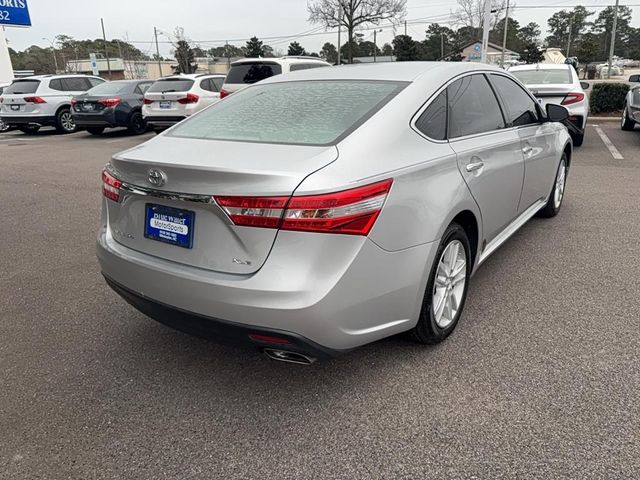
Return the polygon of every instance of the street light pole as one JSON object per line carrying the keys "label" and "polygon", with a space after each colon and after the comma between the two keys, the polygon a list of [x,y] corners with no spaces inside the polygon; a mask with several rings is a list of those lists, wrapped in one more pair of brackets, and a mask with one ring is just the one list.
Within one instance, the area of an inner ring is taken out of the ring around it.
{"label": "street light pole", "polygon": [[481,63],[487,63],[487,53],[488,49],[489,35],[491,20],[491,15],[492,9],[491,0],[485,0],[485,8],[484,15],[483,32],[481,54]]}
{"label": "street light pole", "polygon": [[507,40],[507,36],[509,16],[509,0],[507,0],[506,9],[506,11],[503,32],[503,40],[501,58],[501,66],[504,70],[505,58],[505,53]]}
{"label": "street light pole", "polygon": [[158,78],[162,78],[162,69],[161,60],[158,41],[158,34],[157,29],[154,25],[154,33],[156,49],[157,61],[159,70],[158,74]]}
{"label": "street light pole", "polygon": [[373,33],[374,35],[374,56],[374,63],[377,62],[377,33],[382,32],[382,29],[375,29]]}
{"label": "street light pole", "polygon": [[106,57],[108,70],[109,80],[111,80],[112,75],[111,71],[109,54],[108,52],[107,43],[103,19],[101,17],[101,22],[103,37],[104,42],[105,54]]}
{"label": "street light pole", "polygon": [[337,66],[341,65],[341,35],[342,13],[342,6],[339,7],[338,20],[338,35],[337,56]]}
{"label": "street light pole", "polygon": [[56,52],[55,46],[54,42],[49,39],[49,38],[44,37],[41,39],[48,41],[51,45],[54,61],[55,71],[56,75],[58,71],[58,66]]}
{"label": "street light pole", "polygon": [[570,17],[568,34],[567,51],[567,58],[569,58],[570,54],[571,43],[572,33],[573,22],[574,14]]}
{"label": "street light pole", "polygon": [[607,78],[610,79],[611,74],[612,58],[614,53],[616,33],[617,26],[618,14],[619,0],[616,0],[615,9],[612,28],[611,39],[608,61],[608,69]]}

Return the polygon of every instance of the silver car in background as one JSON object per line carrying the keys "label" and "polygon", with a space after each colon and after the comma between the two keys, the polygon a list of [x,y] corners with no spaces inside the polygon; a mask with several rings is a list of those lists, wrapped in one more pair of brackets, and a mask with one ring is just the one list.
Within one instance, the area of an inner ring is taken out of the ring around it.
{"label": "silver car in background", "polygon": [[441,342],[454,330],[463,310],[471,276],[481,263],[534,215],[555,216],[561,208],[572,151],[571,139],[561,122],[568,116],[565,108],[550,104],[545,113],[532,95],[509,74],[491,66],[459,62],[411,62],[314,69],[273,77],[229,97],[144,144],[116,155],[103,171],[102,221],[96,245],[102,272],[111,287],[138,310],[180,330],[225,341],[249,344],[279,360],[306,364],[408,330],[416,341],[427,344]]}
{"label": "silver car in background", "polygon": [[589,112],[589,100],[583,88],[590,86],[585,82],[580,82],[577,72],[570,64],[537,64],[535,65],[523,65],[511,67],[507,70],[529,88],[544,108],[549,103],[565,106],[569,112],[570,132],[575,147],[583,144]]}
{"label": "silver car in background", "polygon": [[629,131],[634,129],[636,124],[640,122],[640,75],[631,75],[629,78],[629,83],[631,83],[631,88],[625,98],[624,106],[621,119],[621,129]]}

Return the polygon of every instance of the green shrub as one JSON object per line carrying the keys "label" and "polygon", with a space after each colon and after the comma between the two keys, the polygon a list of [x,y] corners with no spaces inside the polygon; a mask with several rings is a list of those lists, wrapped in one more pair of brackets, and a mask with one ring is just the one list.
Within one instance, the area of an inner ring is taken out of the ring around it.
{"label": "green shrub", "polygon": [[590,101],[591,113],[595,114],[602,113],[606,113],[620,111],[623,109],[625,98],[629,90],[629,86],[625,83],[609,82],[611,83],[598,83],[594,85],[590,94]]}

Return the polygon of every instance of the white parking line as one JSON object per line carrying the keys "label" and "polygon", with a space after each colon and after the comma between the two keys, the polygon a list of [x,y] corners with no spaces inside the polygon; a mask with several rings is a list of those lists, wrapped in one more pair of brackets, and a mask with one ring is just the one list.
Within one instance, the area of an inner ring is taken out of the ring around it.
{"label": "white parking line", "polygon": [[610,152],[612,156],[615,160],[624,160],[624,157],[620,153],[615,146],[604,132],[599,125],[593,125],[603,142]]}

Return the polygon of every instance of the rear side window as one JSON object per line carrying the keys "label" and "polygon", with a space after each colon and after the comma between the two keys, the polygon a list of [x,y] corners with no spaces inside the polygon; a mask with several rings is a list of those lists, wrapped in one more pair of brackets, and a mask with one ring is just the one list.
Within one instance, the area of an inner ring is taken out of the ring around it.
{"label": "rear side window", "polygon": [[465,77],[452,83],[447,89],[449,112],[449,138],[453,138],[493,131],[505,127],[504,120],[497,100],[493,91],[484,75],[478,74]]}
{"label": "rear side window", "polygon": [[136,94],[143,94],[149,89],[152,84],[151,82],[146,82],[148,83],[141,83],[136,86],[135,91]]}
{"label": "rear side window", "polygon": [[415,123],[416,128],[426,135],[428,137],[435,140],[446,140],[447,114],[447,104],[446,89],[436,97]]}
{"label": "rear side window", "polygon": [[49,86],[50,89],[58,91],[63,91],[65,90],[65,86],[63,84],[61,79],[55,79],[50,81]]}
{"label": "rear side window", "polygon": [[507,111],[508,123],[514,126],[523,126],[538,123],[539,119],[537,110],[536,103],[516,82],[504,76],[492,74],[490,78],[502,100]]}
{"label": "rear side window", "polygon": [[226,79],[219,77],[215,78],[212,78],[211,81],[213,84],[215,88],[215,91],[220,91],[225,80]]}
{"label": "rear side window", "polygon": [[235,84],[251,84],[282,73],[282,69],[279,64],[271,63],[265,63],[258,62],[254,63],[243,63],[232,66],[226,78],[226,83]]}
{"label": "rear side window", "polygon": [[213,81],[213,79],[205,79],[201,81],[200,86],[202,89],[213,92],[218,92],[219,90]]}
{"label": "rear side window", "polygon": [[220,140],[301,145],[327,145],[336,143],[364,122],[402,90],[407,84],[400,82],[366,81],[324,81],[286,82],[252,86],[231,96],[176,126],[168,135],[182,137]]}
{"label": "rear side window", "polygon": [[65,78],[62,79],[65,91],[76,91],[83,92],[88,90],[93,87],[90,83],[87,78]]}
{"label": "rear side window", "polygon": [[105,81],[101,79],[95,78],[89,78],[88,80],[92,87],[105,83]]}
{"label": "rear side window", "polygon": [[185,92],[191,89],[195,81],[188,79],[181,79],[177,78],[175,79],[171,79],[159,80],[154,83],[147,91],[150,93],[175,92]]}
{"label": "rear side window", "polygon": [[4,90],[4,94],[31,94],[36,92],[40,84],[40,80],[18,80],[13,83]]}
{"label": "rear side window", "polygon": [[572,84],[573,80],[570,68],[562,69],[544,69],[518,70],[509,72],[519,79],[523,84],[528,85],[560,84]]}

